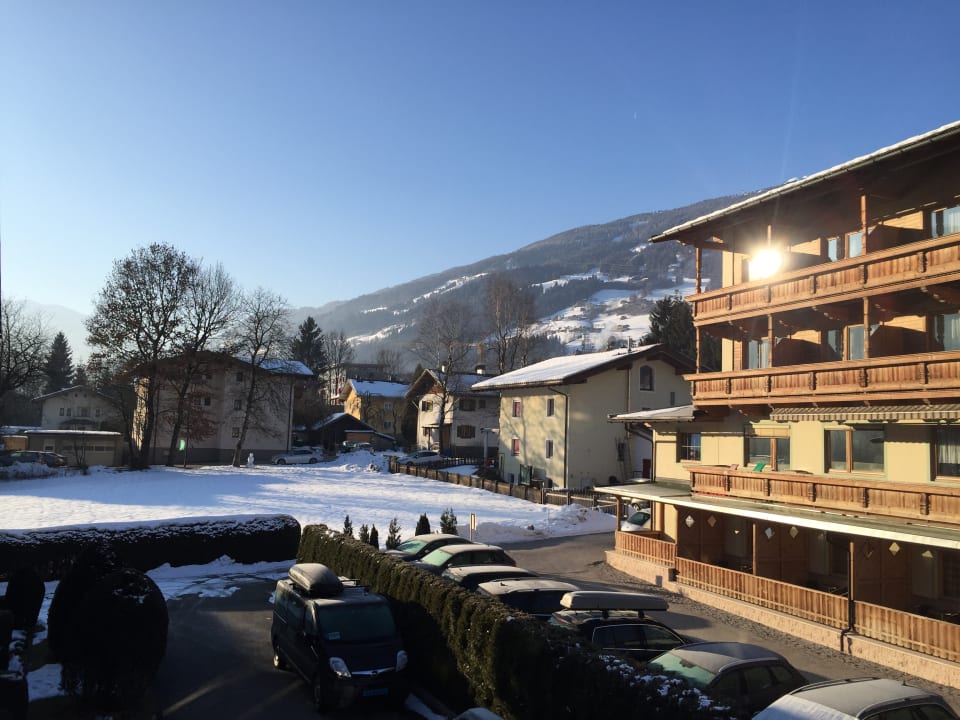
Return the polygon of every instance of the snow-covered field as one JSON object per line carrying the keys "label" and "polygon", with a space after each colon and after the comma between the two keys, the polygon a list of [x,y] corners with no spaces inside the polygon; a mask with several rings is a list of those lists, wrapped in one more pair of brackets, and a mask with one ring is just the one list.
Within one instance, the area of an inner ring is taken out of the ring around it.
{"label": "snow-covered field", "polygon": [[[252,469],[215,466],[192,468],[155,468],[138,473],[95,467],[88,476],[64,470],[42,478],[0,481],[0,529],[5,532],[92,524],[103,525],[152,524],[169,519],[226,517],[283,513],[295,517],[302,525],[322,523],[339,530],[348,514],[354,527],[376,525],[382,543],[392,518],[397,517],[403,538],[412,536],[420,514],[426,513],[434,530],[439,529],[440,515],[449,507],[457,517],[461,535],[468,536],[470,514],[477,515],[476,541],[506,543],[550,537],[613,531],[616,522],[612,516],[575,506],[543,506],[485,491],[389,472],[387,456],[358,450],[326,463],[298,466],[255,465]],[[169,600],[182,595],[223,596],[233,593],[241,583],[284,576],[291,562],[239,565],[227,557],[208,565],[172,568],[166,565],[148,572]],[[28,675],[30,698],[37,699],[58,694],[59,666],[48,665]],[[49,582],[41,617],[45,618],[56,584]],[[427,718],[435,717],[413,697],[413,709]],[[469,475],[472,468],[451,469]],[[5,592],[5,583],[0,583],[0,595]]]}

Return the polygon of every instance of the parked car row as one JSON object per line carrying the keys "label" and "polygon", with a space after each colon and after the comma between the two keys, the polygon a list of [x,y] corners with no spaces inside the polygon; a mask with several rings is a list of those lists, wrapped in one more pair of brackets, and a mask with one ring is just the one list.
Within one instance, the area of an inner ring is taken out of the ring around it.
{"label": "parked car row", "polygon": [[[645,613],[669,609],[665,598],[653,594],[582,590],[572,583],[544,577],[518,566],[501,547],[473,543],[459,536],[434,534],[412,537],[400,555],[462,587],[521,610],[555,626],[580,634],[602,650],[629,657],[649,671],[673,676],[698,689],[718,704],[730,707],[733,717],[763,720],[798,720],[813,717],[835,720],[862,718],[873,720],[960,720],[941,696],[892,680],[866,678],[809,685],[806,678],[781,654],[754,644],[739,642],[695,642]],[[624,523],[631,531],[649,528],[650,510],[639,507]]]}
{"label": "parked car row", "polygon": [[0,466],[7,466],[17,463],[42,463],[50,467],[62,467],[67,465],[67,458],[54,452],[26,450],[16,450],[14,451],[6,451],[0,452]]}

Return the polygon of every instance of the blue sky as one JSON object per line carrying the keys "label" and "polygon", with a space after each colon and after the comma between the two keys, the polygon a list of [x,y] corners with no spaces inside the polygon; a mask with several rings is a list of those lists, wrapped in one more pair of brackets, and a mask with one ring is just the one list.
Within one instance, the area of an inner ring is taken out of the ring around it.
{"label": "blue sky", "polygon": [[0,2],[0,288],[4,296],[89,311],[115,260],[150,242],[167,242],[208,263],[221,262],[244,289],[262,286],[282,294],[295,308],[346,299],[518,248],[567,229],[775,185],[831,166],[960,119],[960,58],[948,30],[960,25],[960,4],[954,0],[878,1],[585,2],[396,0],[345,2],[174,0],[167,2]]}

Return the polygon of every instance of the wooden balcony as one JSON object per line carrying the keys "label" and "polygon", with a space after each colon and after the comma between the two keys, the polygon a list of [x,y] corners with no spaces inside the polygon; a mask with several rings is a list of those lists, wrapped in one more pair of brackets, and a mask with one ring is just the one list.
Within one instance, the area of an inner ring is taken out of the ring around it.
{"label": "wooden balcony", "polygon": [[693,309],[695,324],[699,327],[721,322],[733,322],[751,317],[846,301],[873,294],[891,293],[960,281],[960,235],[954,234],[946,237],[926,240],[886,249],[839,261],[822,263],[803,269],[780,274],[773,278],[734,285],[688,297]]}
{"label": "wooden balcony", "polygon": [[734,406],[877,401],[924,402],[931,399],[956,398],[960,392],[960,350],[882,357],[851,361],[840,361],[736,371],[703,373],[684,376],[690,383],[694,405],[721,405]]}
{"label": "wooden balcony", "polygon": [[761,472],[723,467],[686,465],[690,473],[692,491],[699,494],[754,500],[764,500],[786,505],[815,508],[820,511],[835,511],[919,521],[945,527],[960,528],[960,486],[941,484],[915,484],[885,481],[870,481],[848,477],[819,476],[786,472]]}

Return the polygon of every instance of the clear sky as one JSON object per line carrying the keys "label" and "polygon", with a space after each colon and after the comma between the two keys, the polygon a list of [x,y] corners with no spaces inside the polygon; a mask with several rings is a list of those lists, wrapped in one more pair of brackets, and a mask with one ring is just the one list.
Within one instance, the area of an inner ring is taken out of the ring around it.
{"label": "clear sky", "polygon": [[820,170],[960,119],[960,56],[950,34],[960,23],[957,0],[758,0],[703,1],[371,0],[258,2],[209,0],[55,2],[0,0],[0,268],[3,296],[89,311],[115,260],[150,242],[167,242],[208,263],[221,262],[244,289],[271,288],[299,308],[353,297],[517,248],[574,227],[766,187]]}

